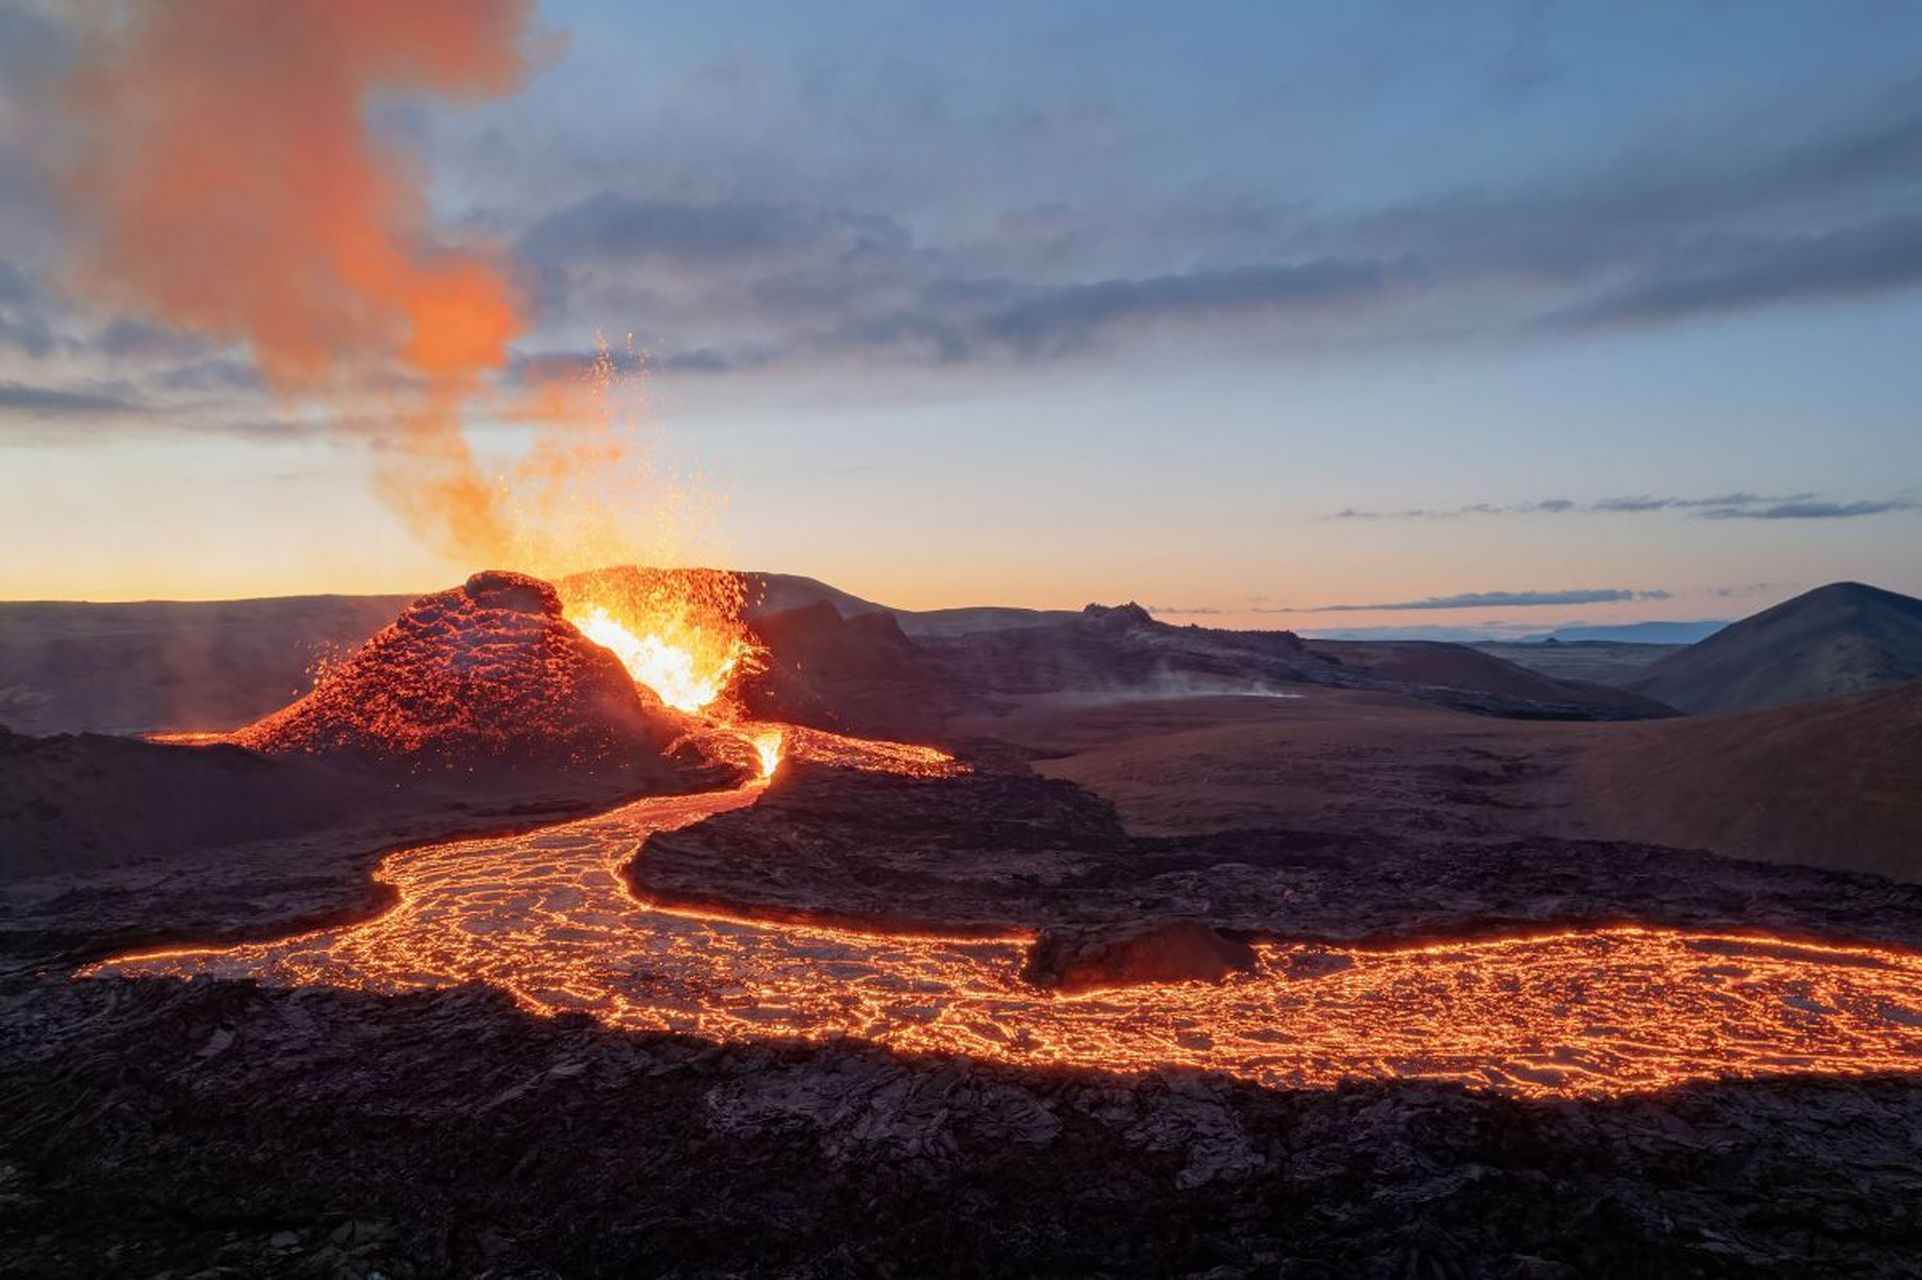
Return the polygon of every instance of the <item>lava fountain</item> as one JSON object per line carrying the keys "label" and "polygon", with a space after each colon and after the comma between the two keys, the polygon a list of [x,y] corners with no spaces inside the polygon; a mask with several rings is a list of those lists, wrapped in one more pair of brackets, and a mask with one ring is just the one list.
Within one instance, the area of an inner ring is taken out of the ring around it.
{"label": "lava fountain", "polygon": [[761,648],[743,618],[746,588],[739,574],[715,570],[665,570],[624,567],[572,575],[558,583],[566,618],[591,640],[615,654],[637,682],[649,688],[669,706],[690,715],[726,709],[722,700],[734,678],[755,669]]}

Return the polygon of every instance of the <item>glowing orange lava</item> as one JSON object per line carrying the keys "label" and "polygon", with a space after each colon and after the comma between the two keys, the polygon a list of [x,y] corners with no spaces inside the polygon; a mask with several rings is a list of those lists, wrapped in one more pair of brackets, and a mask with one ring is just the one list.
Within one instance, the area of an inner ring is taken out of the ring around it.
{"label": "glowing orange lava", "polygon": [[771,777],[780,764],[784,745],[784,734],[780,728],[756,731],[750,738],[760,763],[760,776],[764,778]]}
{"label": "glowing orange lava", "polygon": [[[447,842],[393,854],[376,874],[399,891],[398,906],[366,923],[226,949],[176,950],[117,958],[85,974],[249,976],[279,986],[321,984],[390,993],[485,981],[539,1014],[584,1010],[611,1027],[684,1032],[722,1041],[853,1036],[905,1051],[1135,1073],[1168,1066],[1214,1070],[1270,1085],[1324,1087],[1349,1078],[1430,1078],[1518,1095],[1630,1093],[1723,1076],[1911,1072],[1922,1068],[1922,955],[1890,948],[1805,943],[1658,928],[1613,927],[1528,937],[1378,949],[1260,944],[1256,973],[1221,984],[1166,984],[1059,997],[1019,980],[1027,936],[948,938],[757,922],[716,911],[668,910],[635,900],[617,872],[650,835],[754,802],[762,783],[723,793],[645,799],[600,816],[507,838]],[[940,773],[956,767],[939,752],[787,728],[786,753],[859,767]]]}
{"label": "glowing orange lava", "polygon": [[566,617],[588,638],[616,655],[636,681],[654,691],[670,707],[692,714],[716,708],[735,676],[753,667],[759,648],[743,617],[745,589],[739,576],[725,571],[621,568],[576,575],[557,582]]}

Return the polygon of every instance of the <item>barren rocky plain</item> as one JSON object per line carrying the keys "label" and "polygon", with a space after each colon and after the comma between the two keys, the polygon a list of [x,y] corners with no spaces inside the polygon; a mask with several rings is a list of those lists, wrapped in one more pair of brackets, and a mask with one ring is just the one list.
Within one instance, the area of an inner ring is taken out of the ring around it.
{"label": "barren rocky plain", "polygon": [[[1462,646],[1363,644],[1163,626],[1139,610],[893,612],[799,578],[758,577],[749,619],[765,658],[736,688],[733,728],[708,726],[625,686],[538,583],[485,574],[425,600],[245,602],[221,606],[0,606],[0,925],[0,1271],[27,1276],[1171,1275],[1319,1277],[1917,1275],[1922,1262],[1922,669],[1905,666],[1906,603],[1836,589],[1765,627],[1637,662],[1529,667]],[[459,726],[402,760],[377,750],[394,718]],[[1697,704],[1728,688],[1744,705],[1684,714],[1659,696],[1694,672]],[[345,653],[393,622],[292,708],[316,652]],[[729,741],[774,733],[782,758],[767,779]],[[1812,695],[1755,707],[1756,669]],[[136,739],[132,731],[223,731],[214,743]]]}

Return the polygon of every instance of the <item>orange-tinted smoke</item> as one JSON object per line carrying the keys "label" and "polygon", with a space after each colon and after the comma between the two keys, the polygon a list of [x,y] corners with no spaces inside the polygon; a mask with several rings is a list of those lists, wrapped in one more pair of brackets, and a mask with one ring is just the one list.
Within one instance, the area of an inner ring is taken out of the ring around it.
{"label": "orange-tinted smoke", "polygon": [[511,93],[526,76],[532,0],[144,0],[90,33],[66,85],[64,188],[69,197],[79,288],[98,302],[188,331],[247,345],[275,390],[327,400],[343,417],[371,402],[397,429],[382,448],[382,491],[448,550],[475,554],[503,541],[496,493],[477,471],[459,424],[463,402],[503,361],[522,323],[516,291],[487,247],[454,241],[434,226],[420,173],[368,125],[370,104],[389,92],[470,101]]}

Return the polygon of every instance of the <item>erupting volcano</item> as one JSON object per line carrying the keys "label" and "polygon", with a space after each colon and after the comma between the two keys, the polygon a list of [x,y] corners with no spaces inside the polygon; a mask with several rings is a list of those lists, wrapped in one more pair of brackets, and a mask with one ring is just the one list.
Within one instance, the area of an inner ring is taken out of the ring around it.
{"label": "erupting volcano", "polygon": [[340,753],[429,764],[527,760],[570,761],[590,766],[622,755],[658,753],[687,728],[650,688],[564,620],[561,600],[549,584],[524,575],[494,571],[475,574],[461,587],[421,598],[353,655],[323,669],[313,691],[292,705],[230,735],[234,743],[264,752]]}
{"label": "erupting volcano", "polygon": [[779,761],[781,734],[777,728],[742,726],[729,694],[736,679],[753,670],[758,645],[742,618],[743,585],[737,575],[711,571],[653,572],[626,570],[576,576],[563,584],[567,596],[535,577],[504,571],[477,572],[463,586],[421,598],[349,657],[321,667],[314,690],[285,708],[231,733],[155,734],[158,740],[208,745],[225,742],[273,755],[301,754],[405,765],[414,769],[556,767],[646,775],[701,768],[721,760],[765,777]]}
{"label": "erupting volcano", "polygon": [[0,598],[0,1277],[1179,1276],[1212,1280],[1922,1275],[1922,603],[1904,291],[1921,283],[1917,6],[1763,6],[1730,24],[1719,6],[1393,5],[1363,35],[1344,4],[1156,6],[679,6],[665,21],[582,0],[0,0],[0,444],[9,474]]}
{"label": "erupting volcano", "polygon": [[91,967],[87,973],[249,976],[291,985],[326,984],[394,993],[479,980],[502,988],[535,1013],[586,1012],[617,1028],[681,1031],[726,1041],[854,1036],[904,1050],[1130,1073],[1177,1066],[1221,1071],[1271,1085],[1326,1087],[1354,1077],[1431,1077],[1513,1094],[1645,1092],[1688,1080],[1787,1071],[1853,1075],[1922,1065],[1922,957],[1896,949],[1776,943],[1761,937],[1629,927],[1382,949],[1325,947],[1264,938],[1225,979],[1045,991],[1023,979],[1033,932],[955,936],[756,919],[726,906],[668,907],[631,897],[620,874],[651,837],[756,802],[783,756],[802,765],[937,779],[966,770],[945,751],[739,719],[730,689],[757,661],[761,646],[743,619],[744,584],[734,574],[624,570],[577,576],[555,588],[528,576],[494,571],[419,601],[290,707],[231,735],[232,742],[269,753],[336,753],[425,764],[548,759],[590,768],[681,753],[683,765],[723,758],[754,782],[697,796],[641,799],[611,813],[508,839],[450,841],[392,855],[378,873],[400,901],[374,922],[237,948],[146,953]]}

